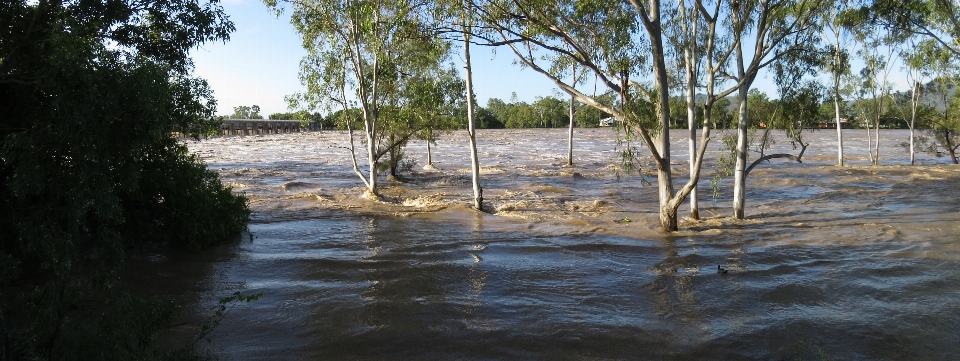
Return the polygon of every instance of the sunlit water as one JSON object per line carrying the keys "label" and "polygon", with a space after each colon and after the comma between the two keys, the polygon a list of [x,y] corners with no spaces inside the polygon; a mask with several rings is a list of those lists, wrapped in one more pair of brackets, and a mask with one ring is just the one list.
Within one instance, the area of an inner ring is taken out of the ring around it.
{"label": "sunlit water", "polygon": [[[422,171],[426,148],[422,142],[412,142],[406,154],[419,162],[402,182],[383,179],[385,201],[364,200],[362,184],[353,172],[343,132],[217,138],[189,144],[238,191],[248,194],[254,212],[250,238],[207,254],[148,257],[141,261],[164,276],[157,291],[195,300],[193,327],[217,299],[239,290],[246,294],[263,292],[262,299],[235,307],[211,336],[211,351],[226,360],[325,359],[337,360],[518,359],[683,359],[742,360],[819,359],[821,353],[837,360],[960,360],[960,169],[942,158],[919,155],[919,166],[907,166],[907,154],[899,145],[906,131],[883,132],[880,167],[869,166],[863,131],[845,131],[848,167],[836,168],[836,131],[807,133],[811,145],[801,164],[776,161],[759,166],[748,178],[747,220],[730,220],[730,180],[723,180],[716,200],[709,181],[723,152],[714,137],[700,187],[702,221],[681,220],[681,231],[667,235],[657,230],[656,199],[655,175],[615,174],[619,161],[614,132],[609,129],[577,130],[574,167],[567,167],[565,130],[501,130],[480,132],[480,157],[485,200],[492,214],[470,211],[469,151],[463,132],[449,134],[433,147],[436,172]],[[686,174],[686,145],[677,137],[673,149],[678,189]],[[782,138],[769,153],[794,151]],[[730,271],[717,274],[718,265]]]}

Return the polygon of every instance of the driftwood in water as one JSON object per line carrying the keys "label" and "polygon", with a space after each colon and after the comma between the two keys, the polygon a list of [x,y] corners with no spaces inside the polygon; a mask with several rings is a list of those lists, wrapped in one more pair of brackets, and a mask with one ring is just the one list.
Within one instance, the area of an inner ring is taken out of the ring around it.
{"label": "driftwood in water", "polygon": [[798,163],[802,163],[802,157],[807,148],[809,144],[807,143],[799,142],[801,149],[798,155],[782,153],[775,154],[765,155],[759,158],[753,162],[745,169],[744,174],[744,179],[748,176],[751,170],[758,165],[763,162],[778,158],[785,158],[793,160]]}

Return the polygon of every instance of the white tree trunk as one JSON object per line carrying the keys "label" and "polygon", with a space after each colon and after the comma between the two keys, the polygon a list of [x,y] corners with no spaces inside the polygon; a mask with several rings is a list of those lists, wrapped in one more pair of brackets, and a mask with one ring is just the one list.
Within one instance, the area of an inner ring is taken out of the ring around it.
{"label": "white tree trunk", "polygon": [[841,123],[840,108],[839,90],[835,86],[834,94],[834,98],[835,118],[837,131],[838,149],[838,166],[844,166],[843,142],[842,125]]}
{"label": "white tree trunk", "polygon": [[[668,84],[669,84],[663,50],[661,33],[648,30],[653,46],[654,71],[656,78],[658,117],[658,121],[661,129],[655,138],[653,142],[660,159],[657,163],[660,212],[660,224],[662,230],[672,232],[678,230],[677,205],[671,204],[674,197],[670,156],[670,141],[669,136],[670,124]],[[651,7],[656,13],[654,18],[659,20],[659,9]]]}
{"label": "white tree trunk", "polygon": [[368,180],[367,184],[369,192],[374,195],[378,195],[377,181],[378,175],[378,164],[376,156],[376,148],[377,143],[374,136],[376,127],[376,122],[373,120],[368,118],[365,122],[367,143],[368,163]]}
{"label": "white tree trunk", "polygon": [[736,158],[734,169],[734,180],[733,211],[735,219],[745,219],[745,197],[746,161],[748,150],[747,138],[748,126],[748,94],[751,82],[744,79],[747,76],[744,65],[744,58],[741,45],[737,45],[735,51],[736,55],[735,60],[738,72],[738,77],[741,81],[738,91],[739,106],[738,113],[737,141],[735,154]]}
{"label": "white tree trunk", "polygon": [[467,92],[466,96],[467,104],[467,119],[471,153],[471,163],[474,203],[474,208],[483,212],[483,204],[482,189],[479,182],[479,166],[473,103],[472,74],[470,50],[470,27],[464,24],[465,29],[464,44],[465,70],[465,82]]}
{"label": "white tree trunk", "polygon": [[[683,35],[685,39],[684,50],[686,90],[687,114],[689,137],[688,141],[689,157],[689,175],[692,180],[696,176],[695,172],[696,152],[697,147],[696,140],[696,133],[697,129],[695,95],[696,91],[697,66],[696,61],[697,31],[698,25],[697,16],[693,16],[692,27],[689,33],[687,27],[688,21],[682,21],[683,31]],[[690,217],[693,219],[700,219],[699,215],[698,196],[696,184],[688,195],[690,207]],[[679,3],[685,18],[686,16],[686,9],[683,0]]]}
{"label": "white tree trunk", "polygon": [[737,134],[736,157],[734,172],[734,185],[733,204],[734,218],[739,219],[744,219],[745,199],[745,178],[746,158],[748,150],[747,140],[748,124],[748,116],[747,101],[748,85],[741,85],[738,96],[740,101],[739,110],[739,117]]}
{"label": "white tree trunk", "polygon": [[[573,146],[574,124],[574,120],[575,116],[574,107],[575,97],[571,93],[569,104],[569,121],[568,144],[568,166],[573,166]],[[572,67],[572,85],[576,86],[577,81],[576,74],[576,67],[574,64]]]}
{"label": "white tree trunk", "polygon": [[878,118],[875,125],[875,137],[874,150],[875,156],[874,161],[874,165],[879,165],[879,134],[880,124],[879,118]]}
{"label": "white tree trunk", "polygon": [[868,142],[867,147],[869,157],[871,164],[876,164],[876,162],[872,148],[873,141],[872,140],[872,135],[871,130],[872,126],[873,125],[868,123],[866,127],[867,141]]}
{"label": "white tree trunk", "polygon": [[915,77],[911,95],[911,113],[909,142],[910,162],[911,165],[915,165],[915,123],[917,115],[917,111],[919,100],[920,88],[920,82]]}

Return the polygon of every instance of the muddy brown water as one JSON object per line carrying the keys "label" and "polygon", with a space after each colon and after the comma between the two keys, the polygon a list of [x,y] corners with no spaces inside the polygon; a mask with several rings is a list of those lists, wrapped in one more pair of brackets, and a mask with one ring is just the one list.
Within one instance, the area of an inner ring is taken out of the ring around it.
{"label": "muddy brown water", "polygon": [[[682,219],[680,232],[666,234],[657,230],[656,197],[655,176],[617,173],[618,155],[614,131],[608,129],[577,129],[574,167],[567,167],[565,130],[487,130],[480,133],[480,157],[487,214],[470,211],[469,153],[464,132],[447,133],[433,148],[436,171],[424,171],[425,145],[414,141],[405,152],[417,162],[401,181],[382,178],[384,201],[368,200],[351,166],[345,133],[335,132],[216,138],[188,144],[239,191],[248,194],[254,214],[248,239],[199,255],[147,255],[138,261],[154,272],[147,282],[154,293],[178,297],[192,305],[184,328],[196,327],[217,299],[237,291],[264,294],[260,300],[235,306],[209,339],[212,353],[224,360],[506,360],[687,359],[744,360],[819,359],[821,354],[836,360],[957,360],[960,352],[960,169],[943,158],[920,155],[917,167],[907,165],[907,153],[897,144],[906,139],[906,131],[882,132],[881,166],[868,165],[863,131],[845,131],[848,167],[836,167],[836,131],[808,132],[811,145],[800,164],[777,160],[757,167],[748,178],[746,221],[731,220],[730,180],[723,180],[715,199],[709,181],[723,152],[717,138],[711,143],[700,190],[702,220]],[[677,137],[672,148],[678,186],[687,173],[685,144]],[[793,150],[780,138],[769,153]],[[717,265],[730,271],[718,274]]]}

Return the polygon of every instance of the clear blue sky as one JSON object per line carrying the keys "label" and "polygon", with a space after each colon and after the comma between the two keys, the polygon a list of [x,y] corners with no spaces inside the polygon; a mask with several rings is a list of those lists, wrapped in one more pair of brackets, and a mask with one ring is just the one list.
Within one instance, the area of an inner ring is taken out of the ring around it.
{"label": "clear blue sky", "polygon": [[[224,0],[221,4],[237,27],[228,43],[209,43],[191,52],[196,66],[195,75],[208,81],[218,102],[218,114],[231,114],[234,107],[244,105],[259,105],[264,116],[274,113],[288,111],[283,97],[304,90],[299,79],[299,62],[305,54],[300,38],[289,21],[289,15],[283,15],[278,20],[260,0]],[[519,65],[512,64],[513,54],[502,50],[495,57],[489,49],[474,47],[472,51],[474,66],[474,86],[480,105],[485,105],[489,98],[494,97],[509,101],[512,92],[516,92],[520,101],[533,102],[537,97],[554,94],[556,87],[543,76],[530,70],[521,70]],[[459,62],[461,57],[454,58]]]}
{"label": "clear blue sky", "polygon": [[[195,75],[207,79],[218,102],[218,114],[232,114],[233,107],[259,105],[263,116],[288,110],[283,97],[304,90],[299,80],[299,61],[305,54],[299,36],[289,22],[289,15],[282,15],[279,19],[259,0],[224,0],[220,3],[237,27],[228,43],[209,43],[191,51],[196,66]],[[474,86],[480,106],[485,105],[489,98],[499,98],[508,102],[515,91],[520,101],[533,102],[537,97],[557,94],[556,86],[545,77],[530,70],[521,70],[520,66],[512,63],[514,56],[506,49],[502,49],[495,55],[488,49],[475,46],[472,50],[474,69]],[[776,87],[762,73],[753,86],[775,97]],[[592,83],[584,86],[592,92]],[[895,78],[903,75],[895,73]]]}

